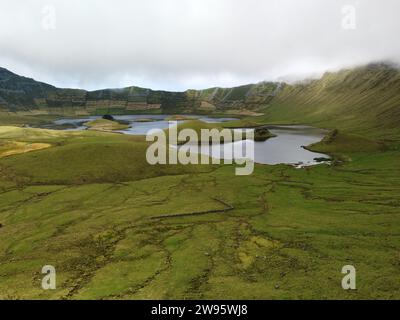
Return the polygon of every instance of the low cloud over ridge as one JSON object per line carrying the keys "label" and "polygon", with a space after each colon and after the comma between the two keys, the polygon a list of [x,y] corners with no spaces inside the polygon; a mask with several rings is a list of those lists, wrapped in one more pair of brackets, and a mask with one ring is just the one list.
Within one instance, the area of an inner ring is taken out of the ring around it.
{"label": "low cloud over ridge", "polygon": [[[265,80],[275,80],[281,78],[300,78],[338,68],[382,60],[400,61],[400,43],[398,39],[400,2],[396,0],[361,0],[357,1],[327,0],[151,0],[142,1],[70,0],[23,1],[2,0],[0,6],[0,65],[18,73],[62,87],[77,87],[89,89],[135,85],[157,89],[178,90],[216,86],[230,86]],[[346,28],[346,18],[352,7],[355,11],[355,27]]]}

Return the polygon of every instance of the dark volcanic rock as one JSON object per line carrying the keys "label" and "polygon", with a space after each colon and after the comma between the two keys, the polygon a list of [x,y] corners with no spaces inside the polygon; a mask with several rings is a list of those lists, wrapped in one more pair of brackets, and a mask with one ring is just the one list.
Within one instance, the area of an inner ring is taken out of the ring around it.
{"label": "dark volcanic rock", "polygon": [[254,140],[257,141],[264,141],[274,136],[267,128],[263,127],[259,128],[256,128],[254,132]]}
{"label": "dark volcanic rock", "polygon": [[104,115],[103,114],[102,118],[107,120],[114,121],[115,120],[113,116],[108,114]]}
{"label": "dark volcanic rock", "polygon": [[330,158],[322,157],[317,157],[313,159],[314,161],[319,162],[324,162],[332,160]]}

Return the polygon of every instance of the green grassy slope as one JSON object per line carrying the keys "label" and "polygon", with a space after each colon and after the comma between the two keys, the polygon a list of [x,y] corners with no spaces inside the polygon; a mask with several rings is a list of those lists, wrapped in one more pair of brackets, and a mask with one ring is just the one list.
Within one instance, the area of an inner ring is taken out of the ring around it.
{"label": "green grassy slope", "polygon": [[[81,143],[75,141],[70,144],[78,155],[64,160],[65,171],[59,164],[51,166],[51,162],[61,162],[66,153],[55,156],[48,151],[62,150],[70,145],[31,153],[41,160],[35,163],[24,154],[0,160],[3,190],[0,194],[0,298],[105,299],[194,298],[295,299],[301,298],[342,299],[399,298],[398,249],[400,244],[398,219],[400,199],[400,169],[397,150],[345,153],[352,160],[340,166],[329,167],[324,165],[299,170],[288,166],[257,166],[252,176],[234,176],[232,166],[223,166],[211,172],[199,173],[191,172],[136,180],[136,175],[125,174],[131,181],[117,182],[114,169],[103,171],[109,159],[103,152],[105,144],[93,141],[90,155],[102,154],[102,158],[87,160],[88,141]],[[357,268],[357,290],[348,292],[341,289],[341,267],[351,263]],[[41,267],[46,264],[55,265],[57,272],[57,290],[41,290]],[[96,178],[83,181],[75,178],[88,176],[91,164]],[[124,159],[117,157],[112,161],[127,170]],[[48,175],[44,179],[40,163],[47,168]],[[340,143],[332,142],[332,147],[341,152]],[[106,138],[108,146],[120,143]],[[145,166],[140,171],[149,172]],[[130,163],[134,169],[138,163]]]}
{"label": "green grassy slope", "polygon": [[120,123],[119,122],[105,119],[95,119],[97,120],[90,121],[83,124],[91,129],[91,130],[106,131],[121,130],[129,128],[129,125]]}
{"label": "green grassy slope", "polygon": [[302,84],[290,85],[285,85],[268,107],[264,110],[266,114],[261,118],[268,122],[293,123],[310,123],[320,126],[341,128],[348,131],[366,133],[371,135],[384,137],[396,136],[400,135],[400,70],[386,64],[372,64],[367,66],[331,73],[326,73],[321,79]]}
{"label": "green grassy slope", "polygon": [[[0,158],[0,298],[5,299],[158,299],[230,299],[400,299],[399,285],[400,207],[400,137],[397,124],[398,108],[398,73],[386,66],[370,66],[328,75],[307,85],[286,86],[266,110],[266,116],[246,119],[247,123],[310,123],[320,126],[336,128],[323,141],[309,147],[314,150],[333,154],[336,160],[333,166],[321,165],[299,169],[283,165],[269,166],[257,165],[251,176],[235,176],[233,166],[149,166],[144,157],[148,144],[142,138],[94,131],[72,132],[9,127],[0,127],[1,143],[19,142],[52,144],[51,148]],[[55,265],[57,272],[57,290],[41,290],[41,267],[48,264]],[[352,264],[357,269],[357,291],[346,291],[341,288],[342,266]]]}
{"label": "green grassy slope", "polygon": [[51,144],[53,147],[47,149],[0,159],[0,166],[7,179],[18,184],[22,183],[37,184],[78,184],[96,182],[118,182],[129,181],[165,175],[171,175],[189,172],[198,172],[207,171],[212,168],[205,166],[188,166],[172,165],[168,166],[158,165],[151,166],[147,163],[146,153],[149,143],[144,141],[144,137],[138,137],[109,133],[103,133],[91,131],[75,132],[35,129],[27,129],[8,127],[1,127],[0,134],[0,140],[5,141],[42,142]]}

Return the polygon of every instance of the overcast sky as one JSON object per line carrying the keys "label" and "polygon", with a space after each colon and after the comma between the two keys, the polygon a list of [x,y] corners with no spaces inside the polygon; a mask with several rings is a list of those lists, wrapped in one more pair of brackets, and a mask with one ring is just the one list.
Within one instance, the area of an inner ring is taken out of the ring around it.
{"label": "overcast sky", "polygon": [[90,89],[135,85],[157,89],[180,90],[218,86],[230,86],[265,80],[294,79],[318,74],[324,71],[381,60],[400,62],[400,0],[394,0],[157,0],[20,0],[0,0],[0,65],[14,72],[62,87],[75,87]]}

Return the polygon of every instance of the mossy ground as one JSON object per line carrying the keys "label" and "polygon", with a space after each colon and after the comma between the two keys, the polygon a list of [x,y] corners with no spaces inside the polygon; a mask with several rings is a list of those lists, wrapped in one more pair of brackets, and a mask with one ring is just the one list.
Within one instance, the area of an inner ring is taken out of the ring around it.
{"label": "mossy ground", "polygon": [[128,125],[119,123],[119,122],[111,120],[105,119],[98,119],[84,123],[84,125],[88,126],[90,130],[105,131],[122,130],[127,128],[130,126]]}
{"label": "mossy ground", "polygon": [[[399,284],[400,210],[400,143],[394,142],[384,149],[374,148],[366,141],[364,147],[355,151],[344,147],[355,142],[348,135],[341,135],[329,142],[329,152],[346,155],[348,161],[334,166],[321,165],[300,169],[284,165],[257,165],[251,176],[234,176],[234,166],[149,166],[144,158],[147,143],[140,137],[97,132],[70,132],[6,127],[0,130],[0,140],[5,141],[48,143],[53,147],[0,159],[0,299],[191,299],[376,299],[400,298]],[[357,291],[344,291],[341,287],[341,267],[348,264],[355,265],[357,272]],[[41,267],[48,264],[55,266],[57,273],[57,290],[41,290]]]}

